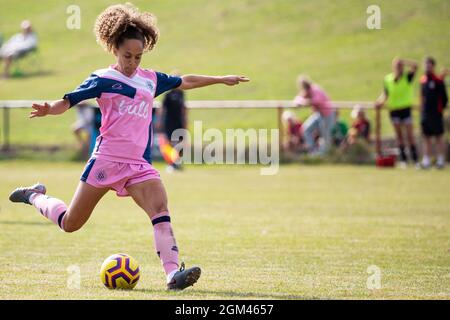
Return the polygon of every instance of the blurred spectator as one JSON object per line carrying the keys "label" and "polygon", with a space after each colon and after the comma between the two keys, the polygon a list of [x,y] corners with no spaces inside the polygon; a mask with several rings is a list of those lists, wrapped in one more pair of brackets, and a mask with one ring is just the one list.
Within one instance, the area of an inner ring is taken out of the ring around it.
{"label": "blurred spectator", "polygon": [[283,124],[286,129],[287,137],[286,145],[283,148],[287,150],[295,153],[301,151],[302,146],[303,142],[302,131],[302,124],[297,118],[293,112],[289,111],[284,111],[282,115],[282,120]]}
{"label": "blurred spectator", "polygon": [[332,134],[333,142],[334,145],[339,147],[345,140],[347,136],[348,130],[348,126],[345,121],[344,121],[339,117],[339,113],[336,109],[336,122],[332,130]]}
{"label": "blurred spectator", "polygon": [[[395,130],[397,142],[400,152],[400,167],[405,168],[408,160],[405,150],[405,144],[402,130],[406,129],[406,133],[410,148],[410,156],[415,163],[419,168],[417,151],[414,137],[412,115],[411,109],[414,101],[413,86],[413,82],[418,66],[415,61],[395,58],[392,64],[393,72],[385,76],[384,81],[384,91],[375,104],[378,109],[386,104],[390,112],[390,118]],[[409,72],[404,72],[405,65],[409,67]]]}
{"label": "blurred spectator", "polygon": [[94,112],[92,108],[88,103],[83,102],[76,105],[77,113],[77,120],[72,125],[72,131],[76,138],[79,144],[80,150],[88,150],[89,148],[90,133],[93,119],[94,119]]}
{"label": "blurred spectator", "polygon": [[[165,94],[162,103],[162,116],[163,130],[169,142],[173,146],[181,142],[186,143],[186,141],[182,141],[182,136],[179,141],[172,141],[172,134],[175,130],[180,129],[187,129],[187,109],[185,103],[185,99],[184,92],[177,88],[176,88]],[[181,169],[181,166],[174,163],[169,163],[167,170],[169,172],[173,171],[173,169]],[[177,72],[173,72],[173,74],[177,75]]]}
{"label": "blurred spectator", "polygon": [[[336,114],[327,95],[320,86],[314,83],[306,76],[300,76],[298,81],[299,91],[298,95],[295,97],[294,102],[297,106],[311,106],[313,109],[313,113],[303,124],[303,132],[306,145],[308,152],[313,152],[322,155],[328,150],[332,142],[332,130],[335,124]],[[314,133],[317,130],[321,131],[320,132],[321,141],[318,148],[315,148]]]}
{"label": "blurred spectator", "polygon": [[102,116],[100,108],[95,106],[91,105],[91,107],[93,111],[93,120],[91,123],[90,137],[90,141],[89,152],[88,151],[89,156],[91,155],[94,150],[96,143],[97,138],[100,134],[100,130],[102,118]]}
{"label": "blurred spectator", "polygon": [[91,142],[92,127],[94,119],[94,107],[87,102],[83,102],[75,106],[77,113],[77,118],[76,122],[72,124],[72,130],[78,142],[81,155],[82,159],[87,159],[89,155],[90,144]]}
{"label": "blurred spectator", "polygon": [[180,157],[179,153],[176,149],[172,147],[171,142],[167,139],[162,121],[162,108],[152,108],[152,118],[153,134],[152,157],[153,159],[160,158],[164,160],[168,165],[166,170],[169,172],[173,172],[173,171],[180,167],[176,164]]}
{"label": "blurred spectator", "polygon": [[349,132],[347,140],[348,144],[353,144],[359,139],[365,140],[368,143],[370,143],[370,134],[371,128],[370,123],[366,116],[365,110],[360,106],[356,105],[351,112],[351,116],[354,120],[351,128]]}
{"label": "blurred spectator", "polygon": [[162,156],[159,143],[159,137],[163,135],[164,137],[165,135],[164,131],[163,133],[162,114],[162,109],[153,107],[152,110],[152,120],[151,124],[153,128],[153,135],[152,139],[153,141],[151,154],[153,159],[159,158],[162,159]]}
{"label": "blurred spectator", "polygon": [[421,127],[425,142],[424,147],[424,153],[421,165],[423,169],[431,167],[432,143],[432,138],[435,138],[437,155],[436,164],[437,168],[443,168],[445,164],[445,143],[443,138],[444,130],[443,112],[446,107],[448,102],[448,98],[445,85],[443,78],[439,77],[435,74],[435,69],[436,63],[435,59],[431,57],[427,57],[425,60],[425,73],[421,78]]}
{"label": "blurred spectator", "polygon": [[6,42],[1,46],[0,51],[0,59],[4,61],[4,68],[3,77],[5,78],[9,77],[9,72],[11,64],[14,59],[18,59],[24,56],[30,52],[36,50],[38,44],[38,40],[36,35],[33,31],[30,21],[24,20],[21,25],[22,32],[17,34],[13,36]]}

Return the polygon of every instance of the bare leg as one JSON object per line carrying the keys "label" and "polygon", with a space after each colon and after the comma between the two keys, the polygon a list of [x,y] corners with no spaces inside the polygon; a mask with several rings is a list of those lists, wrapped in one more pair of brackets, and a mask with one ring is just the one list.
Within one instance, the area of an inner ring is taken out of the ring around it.
{"label": "bare leg", "polygon": [[402,126],[400,123],[395,123],[394,126],[394,128],[396,135],[398,145],[404,145],[404,141],[403,137]]}
{"label": "bare leg", "polygon": [[12,57],[10,56],[4,58],[4,71],[3,76],[4,78],[8,78],[9,76],[9,72],[12,61]]}
{"label": "bare leg", "polygon": [[164,187],[160,179],[152,179],[126,187],[128,192],[136,203],[139,206],[146,212],[150,219],[157,214],[161,212],[168,211],[167,201],[167,195]]}
{"label": "bare leg", "polygon": [[167,195],[164,187],[162,183],[159,179],[152,179],[127,187],[127,190],[134,200],[147,214],[151,218],[154,229],[154,235],[155,247],[167,277],[167,283],[168,289],[181,290],[196,283],[200,276],[201,272],[200,267],[193,267],[185,270],[183,262],[179,271],[178,247],[175,239],[167,206]]}
{"label": "bare leg", "polygon": [[426,156],[431,157],[432,153],[432,141],[431,137],[424,137],[425,142],[424,147],[424,152]]}
{"label": "bare leg", "polygon": [[422,161],[422,167],[427,168],[431,165],[432,144],[432,142],[431,137],[424,136],[424,153]]}
{"label": "bare leg", "polygon": [[46,189],[44,185],[38,183],[32,186],[16,188],[10,195],[9,199],[13,202],[20,202],[33,205],[37,209],[39,213],[58,226],[65,232],[73,232],[80,229],[89,218],[93,210],[99,201],[110,188],[96,188],[80,181],[71,203],[69,207],[61,200],[52,196],[46,195]]}
{"label": "bare leg", "polygon": [[397,143],[400,150],[400,157],[402,162],[407,162],[407,160],[405,152],[405,147],[402,130],[402,125],[399,123],[395,123],[393,124],[396,135]]}
{"label": "bare leg", "polygon": [[443,167],[445,164],[446,147],[445,142],[445,138],[444,140],[442,135],[436,137],[437,158],[437,166],[439,167]]}
{"label": "bare leg", "polygon": [[95,207],[100,200],[110,189],[108,188],[97,188],[90,185],[84,182],[80,181],[76,191],[69,207],[64,215],[62,224],[64,231],[69,232],[73,232],[78,230],[86,223]]}
{"label": "bare leg", "polygon": [[73,132],[79,144],[79,148],[81,149],[83,148],[84,140],[82,134],[83,129],[81,128],[76,128],[78,129],[74,129]]}
{"label": "bare leg", "polygon": [[137,204],[145,211],[152,221],[154,234],[154,242],[155,248],[167,277],[168,284],[179,268],[178,248],[172,227],[167,205],[167,197],[166,192],[162,183],[159,179],[152,179],[127,187],[127,190]]}
{"label": "bare leg", "polygon": [[441,136],[437,136],[436,139],[437,153],[443,155],[445,155],[446,149],[445,141],[444,140],[442,134]]}
{"label": "bare leg", "polygon": [[414,162],[417,163],[418,161],[418,157],[415,143],[415,139],[413,130],[413,126],[412,122],[406,124],[407,138],[409,143],[410,149],[410,154]]}
{"label": "bare leg", "polygon": [[415,145],[415,141],[413,129],[413,124],[411,123],[407,123],[406,126],[407,137],[409,145]]}

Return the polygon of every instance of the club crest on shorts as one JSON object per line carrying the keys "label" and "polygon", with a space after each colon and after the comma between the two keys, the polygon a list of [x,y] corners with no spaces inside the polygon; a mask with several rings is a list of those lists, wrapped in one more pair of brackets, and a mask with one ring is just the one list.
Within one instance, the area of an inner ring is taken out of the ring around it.
{"label": "club crest on shorts", "polygon": [[95,176],[98,182],[99,181],[104,181],[106,178],[106,174],[104,170],[102,169],[96,172]]}

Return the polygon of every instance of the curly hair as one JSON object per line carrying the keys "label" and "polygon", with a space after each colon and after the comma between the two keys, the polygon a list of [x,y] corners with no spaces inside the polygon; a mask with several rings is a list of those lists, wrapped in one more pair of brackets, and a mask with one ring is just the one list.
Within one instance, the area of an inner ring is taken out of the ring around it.
{"label": "curly hair", "polygon": [[97,17],[94,28],[94,32],[98,43],[104,47],[109,53],[116,49],[123,43],[125,39],[137,39],[143,41],[144,52],[152,50],[158,40],[159,32],[156,26],[156,18],[149,12],[141,12],[131,3],[112,5],[107,8]]}

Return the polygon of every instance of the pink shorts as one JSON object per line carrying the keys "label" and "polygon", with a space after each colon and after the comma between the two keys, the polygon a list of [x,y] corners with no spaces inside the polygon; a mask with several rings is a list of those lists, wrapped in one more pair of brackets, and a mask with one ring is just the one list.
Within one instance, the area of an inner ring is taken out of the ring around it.
{"label": "pink shorts", "polygon": [[159,173],[150,163],[140,164],[132,164],[112,161],[94,158],[91,158],[87,163],[80,179],[90,185],[99,188],[110,188],[115,190],[118,196],[130,196],[126,189],[126,188],[134,184],[153,179],[160,179]]}

